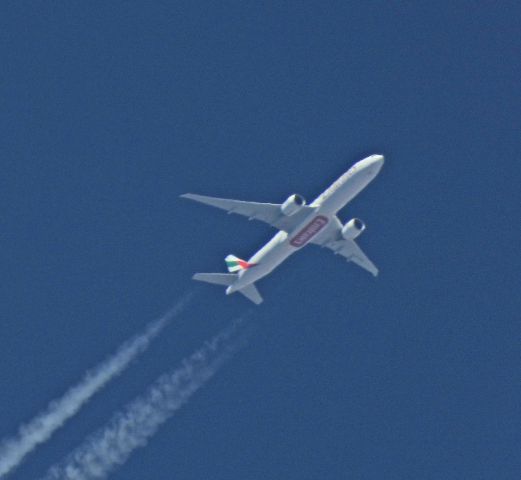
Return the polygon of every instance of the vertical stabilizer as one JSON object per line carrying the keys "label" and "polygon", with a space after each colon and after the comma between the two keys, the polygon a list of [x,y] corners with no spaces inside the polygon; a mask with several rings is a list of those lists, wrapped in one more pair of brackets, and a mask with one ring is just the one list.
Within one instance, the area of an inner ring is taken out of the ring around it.
{"label": "vertical stabilizer", "polygon": [[235,256],[230,254],[225,258],[225,262],[227,266],[229,272],[235,273],[252,267],[256,265],[255,263],[250,263]]}

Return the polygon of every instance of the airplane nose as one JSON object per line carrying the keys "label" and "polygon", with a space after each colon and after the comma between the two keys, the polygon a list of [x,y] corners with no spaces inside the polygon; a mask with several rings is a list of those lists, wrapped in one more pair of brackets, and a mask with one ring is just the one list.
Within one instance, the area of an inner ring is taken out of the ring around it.
{"label": "airplane nose", "polygon": [[368,157],[356,163],[356,165],[358,168],[366,170],[367,173],[376,173],[380,170],[383,165],[384,161],[384,156],[379,154],[375,154]]}
{"label": "airplane nose", "polygon": [[376,154],[371,156],[371,165],[379,170],[381,169],[383,165],[385,160],[383,155],[379,154]]}
{"label": "airplane nose", "polygon": [[380,154],[376,154],[371,157],[373,162],[374,163],[383,164],[385,159],[384,160],[384,156]]}

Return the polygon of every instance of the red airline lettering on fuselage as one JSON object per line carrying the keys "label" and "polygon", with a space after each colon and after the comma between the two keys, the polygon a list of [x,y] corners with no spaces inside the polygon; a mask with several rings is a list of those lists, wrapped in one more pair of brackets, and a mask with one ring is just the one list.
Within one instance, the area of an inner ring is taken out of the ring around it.
{"label": "red airline lettering on fuselage", "polygon": [[293,237],[290,242],[291,245],[298,248],[303,246],[310,241],[312,237],[316,235],[328,222],[328,218],[324,216],[320,215],[316,217],[308,224]]}

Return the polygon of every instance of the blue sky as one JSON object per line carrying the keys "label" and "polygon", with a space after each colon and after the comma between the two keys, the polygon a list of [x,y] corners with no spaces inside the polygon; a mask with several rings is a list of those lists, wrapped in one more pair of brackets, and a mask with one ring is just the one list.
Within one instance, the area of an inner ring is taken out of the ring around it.
{"label": "blue sky", "polygon": [[[177,198],[186,192],[278,203],[294,192],[311,200],[356,161],[371,153],[384,153],[387,161],[378,178],[340,214],[344,221],[357,215],[369,226],[358,242],[382,271],[377,279],[327,252],[309,247],[291,258],[258,286],[266,302],[251,315],[256,328],[250,344],[111,477],[115,479],[317,479],[448,479],[475,478],[518,479],[521,473],[520,348],[519,251],[521,200],[519,156],[521,141],[519,6],[515,3],[448,2],[444,4],[367,2],[158,2],[4,2],[0,8],[0,49],[2,61],[1,155],[2,251],[4,279],[1,285],[0,436],[6,438],[123,342],[197,286],[189,278],[196,271],[223,271],[226,254],[248,257],[273,235],[269,227]],[[251,306],[240,296],[225,297],[221,288],[200,285],[192,304],[126,373],[114,381],[12,475],[13,479],[38,478],[132,398]]]}

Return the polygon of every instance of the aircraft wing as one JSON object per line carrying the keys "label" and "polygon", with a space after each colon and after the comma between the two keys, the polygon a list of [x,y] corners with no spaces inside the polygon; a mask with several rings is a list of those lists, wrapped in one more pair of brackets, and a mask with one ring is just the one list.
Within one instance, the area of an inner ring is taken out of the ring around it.
{"label": "aircraft wing", "polygon": [[226,210],[229,214],[233,213],[245,216],[252,220],[258,220],[268,224],[280,230],[290,232],[304,220],[316,207],[304,206],[297,212],[293,215],[287,216],[282,213],[280,208],[282,204],[261,203],[218,198],[194,194],[184,194],[180,197],[185,198]]}
{"label": "aircraft wing", "polygon": [[342,224],[336,215],[333,219],[322,232],[309,242],[323,247],[327,247],[335,253],[341,255],[346,258],[348,262],[352,262],[376,276],[378,275],[378,269],[368,257],[364,253],[354,240],[344,240],[341,234]]}
{"label": "aircraft wing", "polygon": [[342,239],[325,243],[322,246],[329,248],[336,254],[341,255],[347,259],[347,261],[352,262],[376,276],[378,275],[378,269],[368,257],[364,253],[355,241]]}

